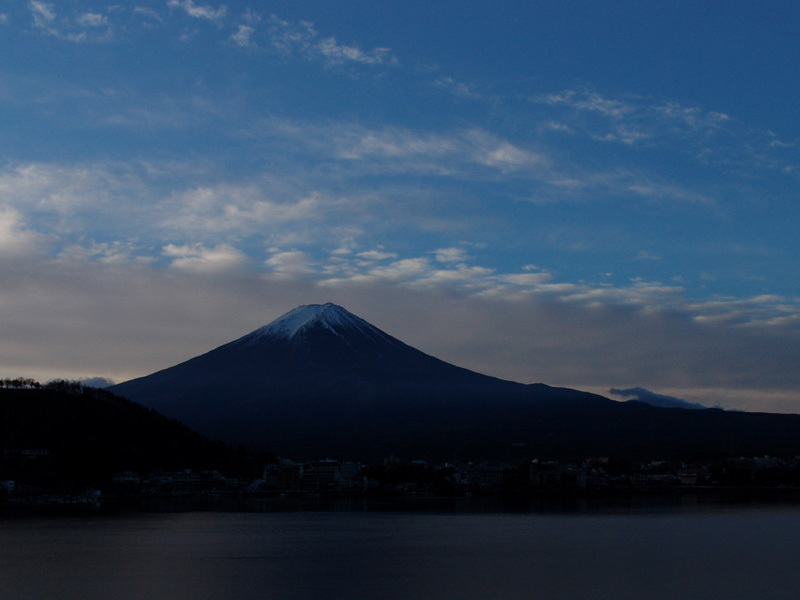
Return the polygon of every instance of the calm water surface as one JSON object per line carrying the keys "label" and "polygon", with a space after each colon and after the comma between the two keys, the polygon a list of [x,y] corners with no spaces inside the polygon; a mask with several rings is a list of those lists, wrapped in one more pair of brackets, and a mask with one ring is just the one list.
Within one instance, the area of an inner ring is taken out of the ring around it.
{"label": "calm water surface", "polygon": [[546,600],[708,599],[797,600],[800,596],[800,508],[770,509],[761,508],[692,513],[626,514],[441,514],[329,512],[147,514],[119,517],[0,519],[0,597],[4,600],[116,600],[291,599],[521,599]]}

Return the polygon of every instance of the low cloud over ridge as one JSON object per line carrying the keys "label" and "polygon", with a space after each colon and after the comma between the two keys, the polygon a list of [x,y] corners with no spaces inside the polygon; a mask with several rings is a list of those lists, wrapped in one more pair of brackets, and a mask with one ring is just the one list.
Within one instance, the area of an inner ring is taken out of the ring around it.
{"label": "low cloud over ridge", "polygon": [[641,387],[633,387],[635,388],[619,389],[613,388],[609,390],[610,394],[619,396],[631,402],[631,400],[645,403],[656,407],[671,408],[696,409],[705,409],[706,407],[700,404],[687,401],[683,399],[656,393]]}

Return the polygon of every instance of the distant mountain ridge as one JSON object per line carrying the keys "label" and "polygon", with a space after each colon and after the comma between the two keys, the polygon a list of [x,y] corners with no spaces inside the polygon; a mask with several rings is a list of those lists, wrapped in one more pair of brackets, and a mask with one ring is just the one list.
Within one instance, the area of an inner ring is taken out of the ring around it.
{"label": "distant mountain ridge", "polygon": [[[662,410],[639,403],[619,403],[595,394],[540,384],[527,385],[498,379],[449,364],[411,347],[336,304],[299,306],[267,325],[204,354],[156,373],[113,386],[108,389],[180,420],[209,437],[298,457],[374,458],[388,455],[493,457],[524,453],[566,456],[591,456],[619,453],[659,454],[708,450],[715,444],[726,452],[750,449],[764,450],[758,426],[749,434],[721,411]],[[786,420],[773,432],[772,447],[800,449],[800,418]]]}

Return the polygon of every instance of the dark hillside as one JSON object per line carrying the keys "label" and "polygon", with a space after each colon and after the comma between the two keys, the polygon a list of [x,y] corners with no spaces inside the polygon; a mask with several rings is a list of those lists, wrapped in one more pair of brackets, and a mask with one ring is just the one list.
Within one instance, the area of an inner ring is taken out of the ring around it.
{"label": "dark hillside", "polygon": [[0,480],[6,479],[50,489],[65,489],[90,485],[101,487],[110,482],[112,473],[125,470],[144,472],[190,468],[232,470],[239,467],[239,457],[226,445],[212,442],[181,424],[147,408],[103,390],[64,384],[53,389],[0,389]]}

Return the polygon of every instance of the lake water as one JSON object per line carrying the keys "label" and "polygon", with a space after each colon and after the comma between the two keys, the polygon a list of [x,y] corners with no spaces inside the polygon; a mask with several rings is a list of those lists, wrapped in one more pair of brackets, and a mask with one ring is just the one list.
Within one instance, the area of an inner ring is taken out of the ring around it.
{"label": "lake water", "polygon": [[797,600],[800,593],[800,507],[661,512],[550,514],[520,513],[292,512],[252,513],[201,512],[58,518],[21,518],[0,520],[0,597],[4,600],[161,600],[428,599],[641,600],[654,599]]}

